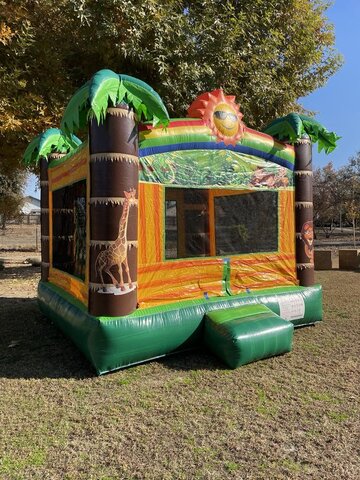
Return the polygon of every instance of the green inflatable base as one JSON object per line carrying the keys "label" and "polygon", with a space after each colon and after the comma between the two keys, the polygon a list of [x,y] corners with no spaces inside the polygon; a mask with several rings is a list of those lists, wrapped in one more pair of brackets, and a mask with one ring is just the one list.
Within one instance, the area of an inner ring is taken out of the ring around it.
{"label": "green inflatable base", "polygon": [[104,373],[181,351],[198,347],[203,344],[205,314],[216,310],[236,308],[243,305],[260,304],[267,306],[271,311],[285,319],[291,321],[294,326],[301,326],[315,323],[322,320],[322,295],[321,286],[317,285],[310,287],[283,287],[249,292],[238,295],[180,302],[144,309],[139,309],[125,317],[96,317],[89,315],[85,306],[61,289],[48,282],[39,282],[38,297],[40,310],[67,334],[94,366],[98,374]]}

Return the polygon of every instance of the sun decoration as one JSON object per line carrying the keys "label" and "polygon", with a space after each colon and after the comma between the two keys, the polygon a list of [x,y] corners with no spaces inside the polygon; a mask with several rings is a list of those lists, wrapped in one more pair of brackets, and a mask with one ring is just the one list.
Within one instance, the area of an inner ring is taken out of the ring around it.
{"label": "sun decoration", "polygon": [[188,110],[188,116],[195,118],[202,118],[206,124],[211,130],[216,137],[218,141],[224,142],[225,145],[234,145],[243,137],[245,126],[242,121],[243,115],[240,111],[239,105],[235,103],[235,96],[226,96],[220,88],[203,94],[196,98]]}

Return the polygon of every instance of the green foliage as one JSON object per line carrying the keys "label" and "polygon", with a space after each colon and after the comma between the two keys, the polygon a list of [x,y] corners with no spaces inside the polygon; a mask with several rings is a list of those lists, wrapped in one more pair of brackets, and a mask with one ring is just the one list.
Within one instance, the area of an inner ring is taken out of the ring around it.
{"label": "green foliage", "polygon": [[[67,90],[65,77],[60,78],[62,84],[59,88],[59,80],[57,58],[60,45],[50,45],[49,25],[53,10],[50,6],[50,2],[34,2],[19,0],[8,1],[0,0],[0,141],[1,145],[0,156],[0,163],[5,164],[13,171],[19,168],[19,160],[30,139],[39,132],[54,125],[54,121],[63,107],[64,97],[64,90]],[[48,10],[46,19],[40,10]]]}
{"label": "green foliage", "polygon": [[[297,100],[324,85],[340,66],[341,59],[334,49],[334,36],[333,27],[325,16],[329,0],[244,0],[240,2],[212,0],[191,1],[185,0],[88,0],[79,2],[66,0],[35,1],[31,0],[0,0],[0,140],[1,144],[0,161],[14,167],[30,139],[39,132],[60,123],[66,103],[76,89],[101,69],[107,68],[143,79],[159,93],[172,116],[183,116],[188,106],[198,94],[221,87],[229,94],[235,94],[249,126],[261,128],[274,118],[286,115],[290,111],[303,111]],[[72,122],[77,124],[84,120],[80,117]]]}
{"label": "green foliage", "polygon": [[309,116],[295,113],[291,113],[283,117],[275,120],[268,125],[264,130],[264,132],[277,138],[292,143],[294,143],[304,137],[309,137],[313,143],[318,143],[318,151],[320,152],[324,149],[325,153],[328,154],[332,152],[336,147],[336,143],[341,137],[337,136],[334,132],[330,132],[321,124]]}
{"label": "green foliage", "polygon": [[56,128],[51,128],[34,138],[25,151],[23,157],[23,161],[26,165],[30,165],[33,163],[38,164],[40,157],[48,157],[48,155],[54,152],[59,153],[68,153],[74,150],[81,144],[81,140],[74,135],[67,136],[60,130]]}
{"label": "green foliage", "polygon": [[7,220],[16,216],[20,213],[20,208],[22,204],[23,196],[22,192],[25,182],[25,173],[19,170],[19,169],[9,172],[3,169],[3,165],[0,164],[0,228],[5,229]]}
{"label": "green foliage", "polygon": [[166,109],[159,95],[146,83],[133,77],[126,75],[117,74],[107,68],[99,71],[84,85],[79,89],[71,99],[65,111],[61,126],[65,132],[72,132],[85,127],[88,119],[94,116],[99,124],[105,119],[107,107],[112,106],[125,102],[133,108],[139,119],[152,120],[154,125],[161,123],[166,127],[169,122],[169,117]]}

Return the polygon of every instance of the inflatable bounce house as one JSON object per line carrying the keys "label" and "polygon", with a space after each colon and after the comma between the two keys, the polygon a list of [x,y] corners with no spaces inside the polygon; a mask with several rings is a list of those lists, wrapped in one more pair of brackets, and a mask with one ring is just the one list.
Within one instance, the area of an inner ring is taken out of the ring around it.
{"label": "inflatable bounce house", "polygon": [[[60,129],[50,129],[32,140],[24,155],[25,163],[40,162],[42,264],[38,295],[40,309],[67,334],[88,358],[99,374],[196,347],[204,344],[231,368],[291,350],[294,326],[313,324],[322,319],[322,287],[314,285],[311,142],[316,141],[328,152],[335,148],[337,137],[309,117],[293,114],[275,121],[262,133],[246,127],[236,99],[220,90],[202,94],[189,106],[188,117],[171,119],[159,95],[147,84],[135,78],[102,70],[76,92],[67,106]],[[88,138],[82,142],[74,135],[88,130]]]}

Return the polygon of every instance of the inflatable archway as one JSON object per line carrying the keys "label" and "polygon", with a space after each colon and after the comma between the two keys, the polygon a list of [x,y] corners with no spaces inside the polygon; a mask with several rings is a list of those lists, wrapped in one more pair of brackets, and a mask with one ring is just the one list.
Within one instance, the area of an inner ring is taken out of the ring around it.
{"label": "inflatable archway", "polygon": [[[313,284],[312,188],[311,143],[315,135],[298,116],[278,120],[268,128],[281,139],[281,133],[295,144],[287,144],[269,135],[246,127],[236,99],[219,90],[200,95],[189,108],[187,118],[169,119],[165,106],[151,87],[137,79],[104,70],[99,72],[73,96],[66,109],[60,130],[52,129],[36,138],[25,151],[25,162],[40,161],[42,214],[42,276],[38,291],[40,309],[71,338],[93,364],[99,374],[205,344],[231,367],[290,351],[294,326],[316,323],[322,319],[321,286]],[[337,139],[323,128],[325,147],[329,151]],[[88,124],[89,138],[81,143],[74,134]]]}

